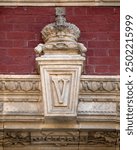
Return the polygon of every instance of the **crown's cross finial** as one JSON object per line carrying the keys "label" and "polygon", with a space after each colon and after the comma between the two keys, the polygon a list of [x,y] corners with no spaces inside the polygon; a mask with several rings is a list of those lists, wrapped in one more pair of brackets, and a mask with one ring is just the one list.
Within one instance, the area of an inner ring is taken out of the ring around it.
{"label": "crown's cross finial", "polygon": [[56,7],[56,16],[65,16],[66,14],[65,8],[63,7]]}
{"label": "crown's cross finial", "polygon": [[66,18],[64,17],[65,15],[65,8],[63,7],[56,7],[56,20],[55,24],[57,25],[58,29],[60,29],[60,27],[64,26],[66,21]]}

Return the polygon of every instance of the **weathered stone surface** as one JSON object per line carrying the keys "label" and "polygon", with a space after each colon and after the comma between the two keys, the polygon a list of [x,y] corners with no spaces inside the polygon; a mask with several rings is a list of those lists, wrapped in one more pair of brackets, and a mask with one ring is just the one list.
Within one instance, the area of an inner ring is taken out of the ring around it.
{"label": "weathered stone surface", "polygon": [[38,45],[35,49],[36,53],[40,53],[39,54],[40,57],[35,58],[38,63],[40,69],[40,73],[42,86],[42,93],[44,105],[44,111],[45,117],[54,117],[59,118],[63,117],[65,118],[76,117],[77,115],[77,109],[79,90],[79,85],[81,73],[82,71],[83,63],[85,59],[83,56],[85,56],[86,49],[82,43],[78,43],[77,41],[80,35],[80,31],[78,27],[73,24],[66,22],[65,13],[65,8],[57,7],[56,10],[56,15],[55,22],[47,25],[44,27],[41,33],[44,41],[44,44],[42,44]]}
{"label": "weathered stone surface", "polygon": [[[119,99],[120,90],[119,83],[119,76],[92,76],[82,75],[80,81],[80,90],[79,95],[78,106],[76,110],[78,114],[78,119],[80,116],[80,120],[85,120],[86,118],[91,121],[95,119],[95,118],[107,120],[107,119],[112,120],[119,120],[119,114],[120,110]],[[42,94],[40,86],[41,82],[40,80],[40,76],[35,75],[37,76],[31,75],[33,76],[19,75],[0,75],[0,82],[4,88],[0,88],[0,112],[1,114],[6,113],[4,114],[9,114],[10,117],[6,116],[5,115],[6,119],[11,118],[10,114],[19,115],[17,114],[24,115],[21,117],[20,115],[19,119],[16,115],[16,119],[22,120],[25,115],[27,120],[27,117],[30,121],[31,119],[29,118],[33,118],[32,120],[38,120],[33,115],[37,116],[39,115],[43,118],[44,108],[43,103]],[[20,83],[25,82],[25,83],[29,82],[30,84],[30,80],[32,82],[34,87],[30,90],[29,91],[25,91],[20,88]],[[18,89],[12,90],[8,90],[4,87],[5,85],[4,83],[9,82],[10,80],[14,84],[18,83]],[[114,88],[110,90],[107,90],[102,86],[109,82],[109,84],[112,84]],[[98,87],[99,88],[94,88],[89,85],[92,85],[96,86],[97,83]],[[103,117],[98,115],[102,114],[101,108],[103,111]],[[34,83],[39,83],[37,84]],[[110,107],[107,106],[112,106]],[[88,109],[85,108],[87,107]],[[29,115],[31,114],[32,116]]]}
{"label": "weathered stone surface", "polygon": [[86,145],[86,147],[92,147],[90,148],[97,146],[99,149],[99,147],[114,148],[119,146],[119,141],[120,135],[118,130],[92,130],[88,131],[84,130],[83,131],[73,130],[69,131],[61,130],[52,130],[48,129],[50,130],[37,130],[33,131],[29,130],[5,130],[3,134],[3,138],[1,141],[1,145],[2,143],[4,147],[12,147],[10,148],[17,146],[15,147],[21,148],[29,146],[37,145],[41,146],[42,145],[48,146],[52,148],[55,147],[66,148],[71,147],[75,146],[74,147],[78,148],[82,146]]}
{"label": "weathered stone surface", "polygon": [[[16,89],[12,91],[8,90],[5,88],[0,90],[1,96],[1,100],[5,98],[9,95],[20,97],[22,94],[22,101],[15,101],[14,98],[10,101],[1,101],[1,114],[0,118],[1,122],[0,141],[0,148],[3,149],[2,145],[4,145],[4,149],[9,150],[17,150],[36,149],[44,150],[44,148],[51,150],[66,149],[66,150],[73,149],[89,150],[93,149],[102,150],[118,150],[119,148],[118,144],[119,138],[118,132],[119,128],[119,92],[119,76],[89,76],[83,75],[85,76],[81,76],[80,84],[87,83],[87,85],[98,83],[102,86],[96,90],[92,90],[86,86],[80,86],[79,98],[77,111],[78,115],[76,121],[72,122],[68,121],[58,120],[53,120],[49,122],[48,120],[44,120],[44,109],[42,102],[43,100],[35,102],[36,101],[24,101],[30,92],[33,96],[33,91],[38,98],[42,96],[41,90],[36,91],[31,90],[25,94],[23,90],[19,90],[17,95]],[[33,76],[11,75],[12,76],[4,75],[0,75],[0,82],[2,81],[4,83],[12,80],[13,85],[17,80],[19,84],[22,80],[28,82],[39,82],[41,85],[40,76]],[[109,86],[111,83],[115,88],[109,90],[102,87],[104,83],[106,86],[106,82],[109,82]],[[10,111],[5,111],[8,106]],[[73,138],[77,136],[77,140]],[[85,108],[88,106],[89,110]],[[116,145],[113,144],[116,142]],[[103,114],[101,110],[103,110]]]}
{"label": "weathered stone surface", "polygon": [[119,113],[120,109],[119,96],[119,92],[120,88],[119,83],[119,77],[109,76],[110,77],[86,76],[81,76],[81,75],[86,48],[82,44],[77,42],[80,33],[78,28],[74,25],[66,22],[64,8],[56,8],[56,19],[55,23],[50,24],[45,27],[42,32],[43,38],[45,43],[39,45],[34,49],[39,53],[39,57],[36,58],[40,69],[40,76],[0,76],[0,144],[0,149],[22,149],[38,149],[42,150],[44,145],[46,149],[63,149],[69,150],[70,148],[75,149],[95,149],[96,146],[98,150],[106,149],[112,150],[115,148],[119,149]]}
{"label": "weathered stone surface", "polygon": [[80,54],[83,56],[85,56],[85,51],[86,53],[87,49],[82,43],[78,43],[77,41],[80,36],[80,32],[79,28],[75,25],[66,21],[65,14],[65,8],[61,7],[56,7],[56,15],[55,22],[49,24],[44,27],[41,32],[44,43],[45,44],[41,44],[41,43],[34,49],[37,54],[45,56],[46,55],[58,55],[56,54],[65,55],[73,55]]}
{"label": "weathered stone surface", "polygon": [[43,0],[45,1],[41,0],[42,1],[35,0],[17,0],[19,1],[15,0],[3,0],[1,1],[0,2],[0,6],[118,6],[120,5],[120,1],[118,0],[97,0],[99,1],[91,0],[69,0],[69,3],[68,0],[49,0],[51,1],[47,0]]}

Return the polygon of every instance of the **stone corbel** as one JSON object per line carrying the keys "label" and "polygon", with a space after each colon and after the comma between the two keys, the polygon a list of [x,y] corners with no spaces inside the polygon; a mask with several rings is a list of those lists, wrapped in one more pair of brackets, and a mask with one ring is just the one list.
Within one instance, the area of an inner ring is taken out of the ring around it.
{"label": "stone corbel", "polygon": [[86,49],[82,43],[78,43],[77,40],[78,39],[80,35],[80,31],[78,27],[73,24],[66,22],[65,14],[65,10],[66,9],[57,7],[56,10],[56,21],[53,23],[49,24],[43,28],[42,32],[42,37],[44,41],[44,44],[39,44],[35,49],[36,53],[40,56],[36,58],[36,60],[40,69],[40,73],[42,86],[42,93],[44,104],[44,116],[47,118],[52,118],[56,117],[56,119],[62,117],[67,118],[76,117],[77,113],[79,90],[80,79],[83,66],[83,63],[85,59],[85,53],[87,49]]}

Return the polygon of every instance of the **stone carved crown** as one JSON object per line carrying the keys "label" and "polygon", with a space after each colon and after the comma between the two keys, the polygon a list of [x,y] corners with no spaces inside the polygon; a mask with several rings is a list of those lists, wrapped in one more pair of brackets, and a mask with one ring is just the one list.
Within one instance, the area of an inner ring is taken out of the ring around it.
{"label": "stone carved crown", "polygon": [[50,24],[44,27],[42,31],[41,31],[44,42],[50,42],[67,41],[77,41],[77,39],[78,39],[80,35],[80,31],[78,27],[76,25],[66,22],[66,18],[64,17],[65,15],[65,10],[66,9],[57,7],[56,10],[56,22]]}
{"label": "stone carved crown", "polygon": [[56,7],[56,18],[54,23],[51,23],[47,25],[42,29],[41,34],[42,32],[42,37],[44,41],[45,44],[40,44],[36,47],[35,48],[36,53],[44,53],[44,55],[50,52],[51,53],[52,51],[55,55],[55,50],[59,53],[67,53],[80,54],[83,56],[85,56],[85,52],[87,51],[86,47],[81,43],[78,43],[77,41],[80,35],[80,31],[78,27],[75,25],[66,21],[65,14],[65,8],[61,7]]}

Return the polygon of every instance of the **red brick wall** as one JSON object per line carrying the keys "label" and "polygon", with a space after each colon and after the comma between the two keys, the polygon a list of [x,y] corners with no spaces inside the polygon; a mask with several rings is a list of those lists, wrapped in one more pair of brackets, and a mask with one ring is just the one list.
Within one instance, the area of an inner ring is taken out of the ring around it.
{"label": "red brick wall", "polygon": [[[49,23],[54,22],[54,7],[0,7],[0,74],[36,74],[35,58],[35,54],[33,48],[42,41],[40,32],[43,27]],[[80,28],[81,32],[81,36],[79,41],[85,44],[88,49],[87,53],[87,57],[85,69],[85,74],[102,75],[115,75],[119,74],[119,51],[120,47],[119,40],[120,35],[119,34],[120,27],[119,22],[120,22],[119,11],[119,7],[67,7],[67,20],[75,24]]]}

